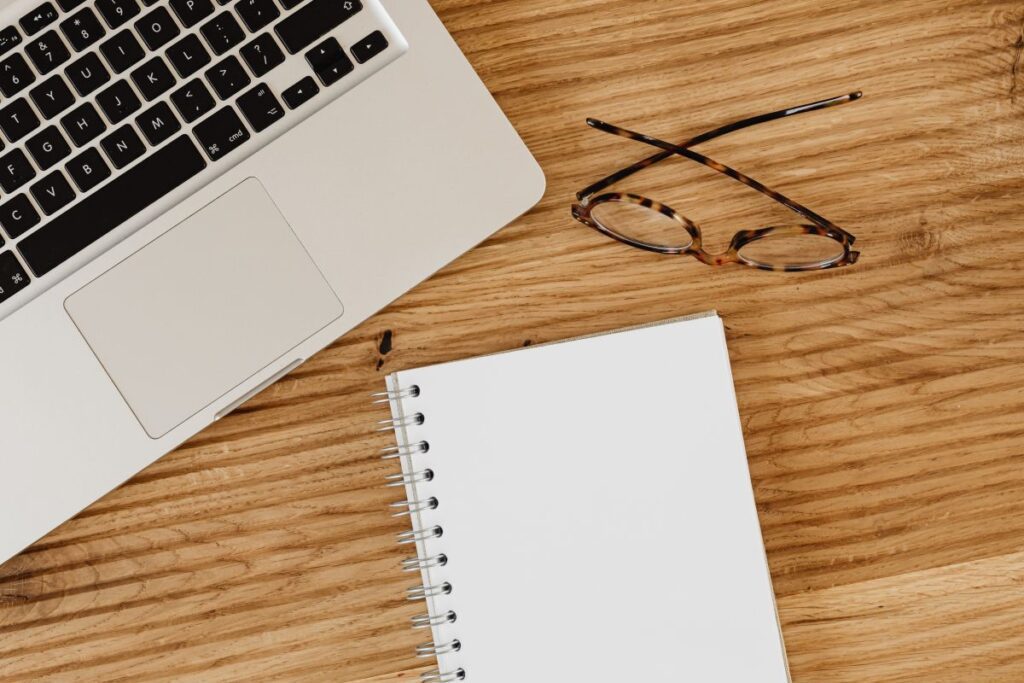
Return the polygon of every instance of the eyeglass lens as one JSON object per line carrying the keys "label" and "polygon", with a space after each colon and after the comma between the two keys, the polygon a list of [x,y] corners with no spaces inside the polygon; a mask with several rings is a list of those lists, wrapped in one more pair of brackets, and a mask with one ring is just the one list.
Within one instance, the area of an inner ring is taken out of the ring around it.
{"label": "eyeglass lens", "polygon": [[631,240],[654,246],[686,249],[692,242],[691,236],[679,221],[658,211],[638,204],[620,201],[605,201],[594,205],[591,210],[591,218],[597,222],[608,231]]}

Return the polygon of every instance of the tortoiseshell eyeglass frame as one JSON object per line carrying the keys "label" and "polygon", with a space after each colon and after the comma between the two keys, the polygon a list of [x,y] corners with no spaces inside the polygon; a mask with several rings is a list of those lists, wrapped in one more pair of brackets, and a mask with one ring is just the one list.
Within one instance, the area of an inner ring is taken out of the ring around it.
{"label": "tortoiseshell eyeglass frame", "polygon": [[[739,120],[703,133],[677,145],[592,118],[587,118],[587,124],[598,130],[635,140],[663,150],[593,183],[576,194],[578,202],[572,206],[572,215],[578,221],[614,239],[634,247],[658,253],[691,255],[707,265],[721,265],[734,263],[770,271],[807,271],[850,265],[857,261],[860,252],[851,250],[855,240],[853,235],[806,207],[750,177],[689,148],[734,131],[777,119],[839,105],[859,99],[863,93],[856,92]],[[738,231],[725,252],[718,254],[707,253],[703,248],[700,228],[692,221],[665,204],[637,194],[616,192],[597,194],[607,187],[673,155],[679,155],[697,162],[738,181],[782,204],[807,220],[810,224],[785,225]],[[636,204],[658,212],[678,222],[689,235],[691,241],[688,245],[668,246],[641,241],[610,229],[592,216],[592,209],[606,201]],[[744,257],[741,253],[742,248],[766,237],[816,235],[832,239],[842,246],[842,253],[828,260],[799,263],[768,263]]]}

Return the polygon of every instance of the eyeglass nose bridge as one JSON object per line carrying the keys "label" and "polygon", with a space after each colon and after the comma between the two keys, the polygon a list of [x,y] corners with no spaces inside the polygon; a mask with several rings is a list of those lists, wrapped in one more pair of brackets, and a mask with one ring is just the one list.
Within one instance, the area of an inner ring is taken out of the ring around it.
{"label": "eyeglass nose bridge", "polygon": [[694,258],[707,265],[718,266],[736,263],[739,261],[736,251],[731,245],[725,252],[713,253],[706,251],[703,247],[689,252]]}

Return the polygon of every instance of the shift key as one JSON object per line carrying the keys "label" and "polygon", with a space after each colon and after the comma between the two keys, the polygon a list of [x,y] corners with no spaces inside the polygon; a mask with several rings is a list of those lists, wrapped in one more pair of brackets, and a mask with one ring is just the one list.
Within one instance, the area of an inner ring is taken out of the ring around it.
{"label": "shift key", "polygon": [[228,106],[223,108],[196,126],[193,130],[201,146],[211,161],[217,161],[250,139],[250,134],[232,107]]}
{"label": "shift key", "polygon": [[291,54],[298,53],[357,13],[362,9],[362,3],[358,0],[311,0],[294,11],[285,19],[276,24],[275,29],[280,39]]}

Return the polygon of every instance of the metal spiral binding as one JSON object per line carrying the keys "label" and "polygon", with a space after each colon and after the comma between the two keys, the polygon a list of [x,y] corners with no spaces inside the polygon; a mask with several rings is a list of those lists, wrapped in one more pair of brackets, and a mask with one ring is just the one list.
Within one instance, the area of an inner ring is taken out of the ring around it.
{"label": "metal spiral binding", "polygon": [[432,537],[437,538],[443,536],[443,527],[437,525],[424,529],[405,531],[397,534],[397,542],[402,545],[407,544],[411,544],[420,542]]}
{"label": "metal spiral binding", "polygon": [[453,683],[459,681],[465,680],[466,676],[464,669],[460,668],[452,672],[447,672],[443,673],[437,670],[432,670],[421,675],[421,681],[424,683]]}
{"label": "metal spiral binding", "polygon": [[408,600],[412,601],[421,600],[425,600],[431,597],[435,597],[452,593],[453,587],[449,582],[442,582],[444,583],[433,585],[427,585],[423,584],[412,587],[406,590]]}
{"label": "metal spiral binding", "polygon": [[412,626],[413,629],[419,629],[430,628],[447,623],[453,623],[458,619],[455,611],[449,610],[445,614],[432,616],[427,613],[415,616],[411,618]]}
{"label": "metal spiral binding", "polygon": [[[415,513],[437,508],[440,501],[432,496],[421,500],[408,499],[390,504],[393,517],[407,516],[416,520]],[[445,581],[434,585],[422,584],[407,589],[406,596],[409,601],[428,601],[432,598],[450,594],[453,588],[451,583]],[[385,486],[400,487],[428,483],[434,479],[434,470],[426,468],[421,470],[387,476]],[[410,444],[389,446],[381,449],[379,456],[382,460],[398,459],[428,452],[431,447],[426,440]],[[414,572],[446,566],[449,557],[442,552],[429,557],[408,557],[401,562],[402,571]],[[440,538],[444,532],[440,525],[416,528],[396,534],[399,545],[416,544],[434,538]],[[458,638],[439,643],[434,641],[421,644],[416,648],[416,656],[425,658],[459,652],[462,646]],[[428,612],[411,618],[412,629],[430,629],[455,622],[457,617],[453,610],[437,615],[432,615]],[[384,432],[424,424],[425,416],[420,411],[410,415],[379,421],[376,432]],[[373,403],[377,404],[419,397],[422,389],[417,385],[372,394]],[[434,670],[421,674],[421,683],[453,683],[466,679],[466,671],[461,667],[451,671]]]}
{"label": "metal spiral binding", "polygon": [[428,482],[432,480],[434,476],[433,470],[429,469],[424,470],[407,474],[401,474],[389,475],[386,477],[387,487],[398,487],[413,483]]}
{"label": "metal spiral binding", "polygon": [[442,553],[428,558],[422,558],[416,557],[408,558],[402,561],[402,565],[403,571],[419,571],[425,568],[431,568],[445,566],[448,561],[448,556]]}
{"label": "metal spiral binding", "polygon": [[409,516],[416,512],[438,508],[439,502],[435,496],[424,500],[405,500],[389,504],[393,508],[405,508],[397,512],[392,513],[393,517]]}
{"label": "metal spiral binding", "polygon": [[414,414],[397,418],[391,418],[377,422],[380,427],[375,431],[382,432],[394,431],[400,427],[406,427],[416,425],[420,425],[424,423],[425,418],[422,413],[414,413]]}
{"label": "metal spiral binding", "polygon": [[408,445],[397,445],[384,447],[380,451],[380,458],[383,460],[390,460],[413,455],[417,453],[426,453],[430,447],[428,441],[420,441],[416,443]]}
{"label": "metal spiral binding", "polygon": [[438,655],[452,653],[461,650],[461,642],[457,639],[456,639],[440,644],[432,642],[424,643],[417,646],[416,653],[418,657],[433,657]]}
{"label": "metal spiral binding", "polygon": [[392,391],[377,392],[371,395],[374,404],[387,403],[393,400],[399,400],[403,398],[414,398],[420,396],[420,387],[417,385],[412,385],[409,387]]}

